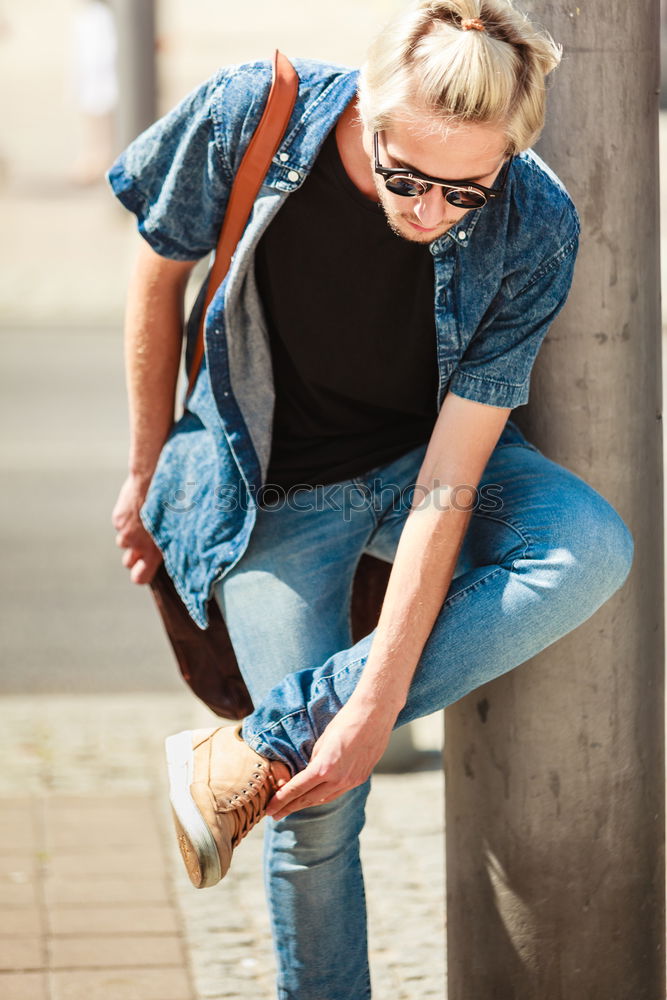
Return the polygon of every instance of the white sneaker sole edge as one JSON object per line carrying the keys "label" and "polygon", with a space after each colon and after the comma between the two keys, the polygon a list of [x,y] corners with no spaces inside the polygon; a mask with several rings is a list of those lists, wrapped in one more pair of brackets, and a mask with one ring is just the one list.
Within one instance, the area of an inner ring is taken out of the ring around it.
{"label": "white sneaker sole edge", "polygon": [[[201,888],[213,886],[221,880],[221,864],[214,838],[190,792],[193,773],[192,733],[188,730],[165,738],[165,746],[169,783],[169,796],[179,841],[179,845],[190,879],[196,887]],[[199,870],[201,882],[191,870],[187,855],[188,849],[194,854]]]}

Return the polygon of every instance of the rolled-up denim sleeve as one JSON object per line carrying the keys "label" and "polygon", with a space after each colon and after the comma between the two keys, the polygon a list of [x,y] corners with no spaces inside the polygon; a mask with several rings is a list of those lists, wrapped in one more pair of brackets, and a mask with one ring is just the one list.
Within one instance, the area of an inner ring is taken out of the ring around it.
{"label": "rolled-up denim sleeve", "polygon": [[565,303],[571,286],[578,245],[578,231],[553,254],[542,261],[516,295],[500,295],[476,331],[452,375],[448,389],[457,396],[500,407],[514,407],[528,403],[530,378],[535,359],[551,324]]}
{"label": "rolled-up denim sleeve", "polygon": [[140,233],[158,254],[176,260],[196,260],[208,254],[216,245],[227,202],[231,180],[212,115],[213,103],[218,100],[225,81],[224,70],[188,95],[171,111],[136,138],[110,168],[107,178],[114,193],[125,207],[135,214]]}

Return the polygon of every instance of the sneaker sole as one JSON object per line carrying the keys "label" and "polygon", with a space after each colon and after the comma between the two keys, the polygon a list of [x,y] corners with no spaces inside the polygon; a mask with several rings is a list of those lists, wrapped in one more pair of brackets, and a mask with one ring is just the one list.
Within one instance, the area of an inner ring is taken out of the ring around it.
{"label": "sneaker sole", "polygon": [[169,783],[169,797],[179,846],[189,878],[196,888],[210,887],[218,883],[222,877],[220,860],[214,838],[190,792],[193,770],[192,734],[189,730],[166,738],[165,745]]}

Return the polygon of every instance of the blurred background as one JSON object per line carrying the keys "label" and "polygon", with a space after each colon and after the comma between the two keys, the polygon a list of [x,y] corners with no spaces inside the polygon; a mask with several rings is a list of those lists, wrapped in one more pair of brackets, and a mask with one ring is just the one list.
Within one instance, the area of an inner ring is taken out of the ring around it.
{"label": "blurred background", "polygon": [[3,545],[0,641],[4,661],[0,676],[0,692],[174,690],[182,687],[146,589],[130,586],[113,541],[109,515],[126,468],[127,436],[123,379],[122,322],[126,282],[138,239],[132,217],[116,203],[102,176],[114,157],[152,117],[161,114],[223,64],[272,56],[275,46],[292,56],[318,57],[354,66],[361,61],[365,46],[396,0],[343,1],[326,7],[326,18],[307,0],[278,5],[262,0],[247,5],[209,0],[50,0],[0,6],[0,116],[4,124],[0,141],[0,318],[3,356],[0,401],[3,430],[0,461],[5,486],[1,495]]}

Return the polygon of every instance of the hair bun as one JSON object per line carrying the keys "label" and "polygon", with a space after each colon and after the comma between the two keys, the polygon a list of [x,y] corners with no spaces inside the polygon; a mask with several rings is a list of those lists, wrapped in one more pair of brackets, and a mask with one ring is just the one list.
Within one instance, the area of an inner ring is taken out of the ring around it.
{"label": "hair bun", "polygon": [[461,29],[464,31],[472,30],[485,31],[485,26],[480,18],[469,18],[461,20]]}

